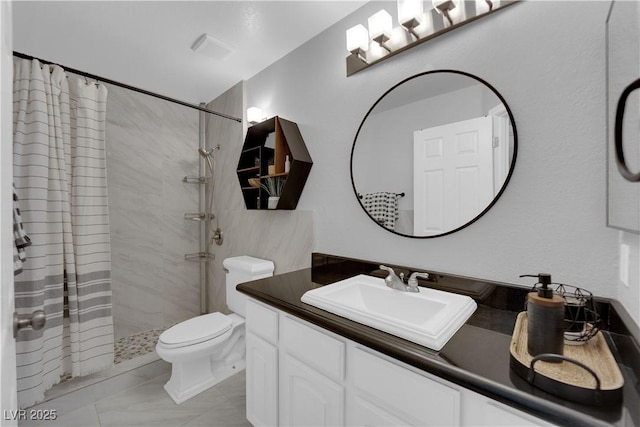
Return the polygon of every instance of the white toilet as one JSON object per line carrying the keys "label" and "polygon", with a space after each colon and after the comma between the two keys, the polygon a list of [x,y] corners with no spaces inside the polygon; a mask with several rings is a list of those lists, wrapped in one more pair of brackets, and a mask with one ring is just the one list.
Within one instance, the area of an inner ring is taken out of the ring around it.
{"label": "white toilet", "polygon": [[247,256],[226,258],[223,262],[226,273],[226,299],[228,308],[234,313],[227,315],[218,312],[203,315],[181,322],[162,333],[156,346],[156,352],[164,360],[172,364],[171,379],[163,386],[172,399],[179,404],[207,389],[245,368],[245,308],[246,296],[236,290],[236,286],[240,283],[272,276],[274,269],[274,262]]}

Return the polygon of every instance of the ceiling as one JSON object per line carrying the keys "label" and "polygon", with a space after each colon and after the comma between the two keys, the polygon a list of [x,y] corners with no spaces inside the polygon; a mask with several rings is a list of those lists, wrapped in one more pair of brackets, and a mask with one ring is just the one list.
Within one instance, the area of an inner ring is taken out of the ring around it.
{"label": "ceiling", "polygon": [[[13,46],[15,51],[58,63],[65,66],[192,103],[209,102],[238,82],[248,79],[363,5],[365,1],[324,1],[14,1],[13,6]],[[191,45],[204,33],[208,34],[229,50],[228,54],[213,58],[192,50]]]}

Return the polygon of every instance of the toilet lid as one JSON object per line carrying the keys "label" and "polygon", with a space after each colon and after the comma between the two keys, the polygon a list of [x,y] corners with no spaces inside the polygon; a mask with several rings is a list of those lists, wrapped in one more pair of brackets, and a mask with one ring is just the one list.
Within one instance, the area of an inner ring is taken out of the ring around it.
{"label": "toilet lid", "polygon": [[184,346],[191,345],[206,341],[221,335],[229,330],[232,326],[232,322],[231,318],[221,313],[218,312],[209,314],[198,316],[175,325],[162,333],[159,338],[159,341],[170,346]]}

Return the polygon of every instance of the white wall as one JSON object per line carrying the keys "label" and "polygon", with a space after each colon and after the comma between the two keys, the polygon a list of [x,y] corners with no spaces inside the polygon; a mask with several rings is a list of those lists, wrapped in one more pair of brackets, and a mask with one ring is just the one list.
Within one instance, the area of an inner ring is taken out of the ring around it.
{"label": "white wall", "polygon": [[[298,208],[316,210],[316,251],[389,262],[530,286],[531,281],[518,278],[523,273],[550,272],[555,280],[589,289],[602,296],[617,297],[618,276],[618,232],[605,226],[605,22],[609,2],[521,2],[520,3],[423,44],[349,78],[345,77],[345,30],[366,20],[383,5],[392,14],[395,3],[371,3],[247,81],[247,105],[257,106],[298,123],[315,164]],[[408,239],[388,233],[368,219],[353,194],[348,167],[352,141],[362,118],[379,96],[400,80],[425,70],[446,68],[467,71],[489,82],[502,94],[514,113],[518,134],[518,156],[511,182],[497,204],[475,224],[451,235],[433,239]]]}
{"label": "white wall", "polygon": [[[12,238],[11,229],[13,218],[13,207],[11,191],[13,179],[12,156],[12,103],[13,71],[12,48],[12,4],[8,2],[0,2],[0,139],[1,143],[0,148],[0,246],[0,307],[0,376],[2,380],[0,384],[0,405],[4,411],[14,411],[18,410],[17,396],[15,339],[12,334],[12,319],[14,308],[13,272],[11,267],[13,258]],[[17,417],[12,420],[2,420],[1,425],[8,426],[17,426]]]}
{"label": "white wall", "polygon": [[[219,225],[224,234],[224,242],[220,246],[213,244],[209,249],[216,257],[209,265],[209,310],[227,312],[226,299],[225,274],[223,268],[224,258],[242,255],[252,256],[273,261],[275,265],[274,275],[309,267],[313,248],[313,211],[300,209],[288,211],[246,210],[236,171],[244,140],[243,124],[207,114],[207,148],[220,144],[220,151],[214,152],[215,160],[215,210],[219,219]],[[242,117],[244,105],[244,85],[239,83],[208,104],[207,108],[236,117]]]}

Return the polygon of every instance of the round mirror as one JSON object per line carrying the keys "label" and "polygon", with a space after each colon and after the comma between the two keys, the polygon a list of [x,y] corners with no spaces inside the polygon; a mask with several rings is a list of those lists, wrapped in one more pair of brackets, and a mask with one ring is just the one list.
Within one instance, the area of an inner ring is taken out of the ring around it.
{"label": "round mirror", "polygon": [[459,230],[473,223],[491,207],[503,192],[513,171],[517,150],[517,134],[513,116],[503,97],[488,83],[468,73],[450,70],[438,70],[422,73],[406,79],[385,92],[368,111],[358,129],[351,153],[351,175],[354,191],[361,205],[370,218],[387,230],[403,236],[423,238],[442,236]]}

